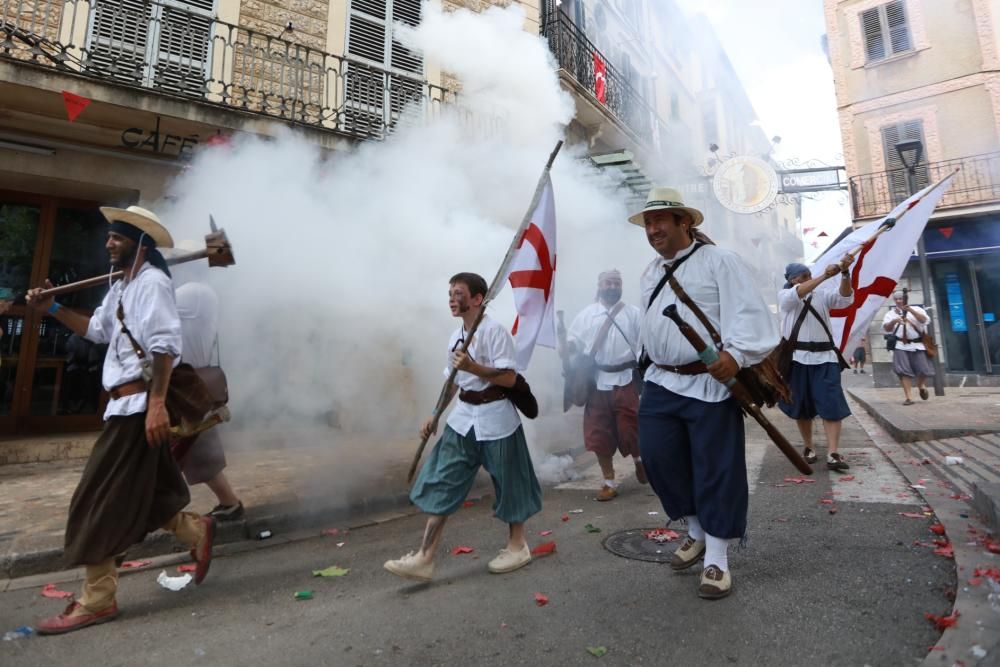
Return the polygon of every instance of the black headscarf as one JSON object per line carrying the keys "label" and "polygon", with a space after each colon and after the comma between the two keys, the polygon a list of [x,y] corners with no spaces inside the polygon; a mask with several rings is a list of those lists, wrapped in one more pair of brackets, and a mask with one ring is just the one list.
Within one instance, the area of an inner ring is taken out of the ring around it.
{"label": "black headscarf", "polygon": [[109,231],[123,236],[146,248],[146,260],[153,266],[161,270],[169,277],[172,277],[165,259],[156,247],[156,242],[149,234],[144,232],[134,225],[118,220],[110,222]]}

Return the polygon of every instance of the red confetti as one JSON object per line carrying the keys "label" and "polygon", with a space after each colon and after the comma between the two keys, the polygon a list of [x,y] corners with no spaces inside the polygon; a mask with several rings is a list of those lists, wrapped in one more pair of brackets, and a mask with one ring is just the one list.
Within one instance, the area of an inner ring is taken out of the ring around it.
{"label": "red confetti", "polygon": [[1000,554],[1000,543],[987,538],[984,542],[984,545],[989,552],[996,554]]}
{"label": "red confetti", "polygon": [[802,477],[785,477],[784,481],[796,484],[811,483],[815,483],[816,481],[815,479],[811,479]]}
{"label": "red confetti", "polygon": [[979,577],[987,577],[1000,584],[1000,568],[995,568],[991,567],[989,568],[976,568],[974,571],[974,576]]}
{"label": "red confetti", "polygon": [[537,605],[541,607],[547,605],[549,602],[549,597],[539,592],[534,593],[534,599]]}
{"label": "red confetti", "polygon": [[821,499],[820,502],[822,504],[831,505],[835,502],[831,499]]}
{"label": "red confetti", "polygon": [[183,564],[178,566],[177,570],[181,573],[192,572],[192,573],[197,571],[197,564]]}
{"label": "red confetti", "polygon": [[563,514],[561,518],[562,521],[564,522],[568,522],[570,518],[568,514]]}
{"label": "red confetti", "polygon": [[645,536],[648,539],[661,544],[666,542],[673,541],[680,538],[680,534],[675,531],[663,528],[658,528],[650,530],[644,532]]}
{"label": "red confetti", "polygon": [[959,612],[955,611],[953,613],[947,616],[937,616],[929,613],[925,613],[925,618],[935,624],[935,626],[939,631],[943,631],[948,628],[955,626],[959,616]]}
{"label": "red confetti", "polygon": [[975,587],[981,585],[982,581],[983,580],[979,577],[973,577],[968,580],[968,584],[971,586]]}
{"label": "red confetti", "polygon": [[467,508],[474,507],[476,503],[474,501],[469,500],[465,501],[464,501],[462,507]]}
{"label": "red confetti", "polygon": [[856,476],[850,475],[847,476],[839,477],[839,481],[844,482],[854,481]]}
{"label": "red confetti", "polygon": [[542,530],[544,531],[539,531],[538,535],[541,536],[548,536],[552,534],[554,532],[551,530]]}
{"label": "red confetti", "polygon": [[556,551],[556,542],[551,541],[540,544],[531,550],[531,556],[544,556],[552,554]]}
{"label": "red confetti", "polygon": [[949,543],[944,544],[944,545],[937,548],[933,551],[934,554],[949,558],[954,558],[954,553],[952,545]]}
{"label": "red confetti", "polygon": [[909,512],[898,512],[897,514],[904,517],[909,518],[914,518],[921,519],[925,518],[925,515],[921,513]]}
{"label": "red confetti", "polygon": [[60,599],[69,598],[73,598],[73,593],[65,591],[58,590],[53,582],[48,584],[45,584],[41,592],[41,595],[47,598]]}
{"label": "red confetti", "polygon": [[945,535],[945,529],[942,524],[934,524],[929,527],[931,532],[937,535]]}
{"label": "red confetti", "polygon": [[150,565],[152,561],[144,560],[135,560],[131,561],[126,561],[122,563],[121,567],[124,569],[131,569],[144,567]]}
{"label": "red confetti", "polygon": [[454,555],[468,554],[474,552],[474,548],[466,546],[456,546],[451,549],[451,553]]}

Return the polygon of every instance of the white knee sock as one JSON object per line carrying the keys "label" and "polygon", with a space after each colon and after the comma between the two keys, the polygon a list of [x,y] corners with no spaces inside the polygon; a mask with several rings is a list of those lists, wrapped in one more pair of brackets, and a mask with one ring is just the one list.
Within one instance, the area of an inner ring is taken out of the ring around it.
{"label": "white knee sock", "polygon": [[729,540],[713,536],[706,533],[705,536],[706,542],[705,567],[715,565],[724,572],[728,571],[728,552]]}
{"label": "white knee sock", "polygon": [[684,517],[688,525],[688,533],[691,538],[697,540],[705,540],[706,535],[698,520],[697,516],[693,515]]}

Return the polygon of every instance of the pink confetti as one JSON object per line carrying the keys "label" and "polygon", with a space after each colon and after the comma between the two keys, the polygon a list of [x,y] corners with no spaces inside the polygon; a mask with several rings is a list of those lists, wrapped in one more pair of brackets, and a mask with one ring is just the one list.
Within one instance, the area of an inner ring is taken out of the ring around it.
{"label": "pink confetti", "polygon": [[849,476],[844,476],[839,478],[839,481],[844,482],[848,482],[853,481],[855,480],[855,476],[851,475],[847,475]]}
{"label": "pink confetti", "polygon": [[549,602],[549,597],[539,592],[534,593],[534,599],[537,605],[541,607],[547,605]]}
{"label": "pink confetti", "polygon": [[123,562],[121,566],[124,569],[132,569],[144,567],[150,565],[153,561],[145,560],[134,560]]}
{"label": "pink confetti", "polygon": [[551,530],[542,530],[544,531],[539,531],[538,535],[541,536],[548,536],[552,534],[554,532]]}
{"label": "pink confetti", "polygon": [[474,548],[466,546],[456,546],[451,549],[451,553],[454,555],[468,554],[474,552]]}
{"label": "pink confetti", "polygon": [[183,573],[192,572],[192,573],[197,571],[197,564],[183,564],[177,567],[178,572]]}
{"label": "pink confetti", "polygon": [[73,593],[66,591],[57,590],[55,583],[48,583],[50,584],[45,584],[41,592],[41,595],[47,598],[60,599],[71,598],[73,597]]}
{"label": "pink confetti", "polygon": [[897,514],[904,517],[908,518],[912,518],[921,519],[926,518],[924,514],[920,513],[908,512],[898,512]]}
{"label": "pink confetti", "polygon": [[784,481],[796,484],[811,483],[815,483],[817,480],[803,477],[785,477]]}

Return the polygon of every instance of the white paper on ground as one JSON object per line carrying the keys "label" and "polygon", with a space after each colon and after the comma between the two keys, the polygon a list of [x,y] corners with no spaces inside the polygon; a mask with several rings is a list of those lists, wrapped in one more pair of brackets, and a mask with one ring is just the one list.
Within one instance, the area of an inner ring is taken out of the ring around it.
{"label": "white paper on ground", "polygon": [[163,587],[172,591],[179,591],[188,585],[192,581],[192,576],[188,573],[175,577],[168,576],[165,571],[161,571],[157,578],[157,582]]}

